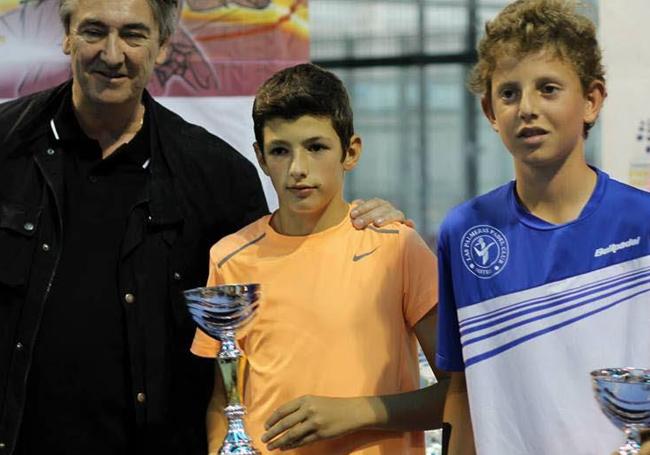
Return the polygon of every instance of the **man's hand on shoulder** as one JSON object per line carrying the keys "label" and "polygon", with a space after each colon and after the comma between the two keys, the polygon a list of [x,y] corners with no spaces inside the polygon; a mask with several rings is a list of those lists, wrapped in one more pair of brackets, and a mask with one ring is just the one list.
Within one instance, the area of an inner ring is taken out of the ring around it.
{"label": "man's hand on shoulder", "polygon": [[359,199],[352,202],[353,208],[350,214],[354,228],[363,229],[372,224],[378,227],[383,226],[392,222],[401,222],[410,227],[415,227],[414,221],[405,219],[404,213],[396,208],[389,202],[378,198],[374,198],[366,201]]}

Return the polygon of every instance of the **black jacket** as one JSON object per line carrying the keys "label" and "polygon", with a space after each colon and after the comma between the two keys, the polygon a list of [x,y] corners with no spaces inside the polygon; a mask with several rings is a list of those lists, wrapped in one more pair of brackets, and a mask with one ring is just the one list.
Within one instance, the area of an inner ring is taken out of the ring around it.
{"label": "black jacket", "polygon": [[[222,237],[239,229],[268,212],[256,169],[253,165],[223,141],[199,127],[188,123],[156,102],[145,92],[144,99],[151,121],[151,158],[149,183],[130,214],[120,256],[118,285],[121,295],[132,294],[135,298],[125,302],[130,361],[138,436],[147,453],[206,454],[205,411],[214,375],[213,363],[193,357],[189,351],[195,330],[181,297],[180,290],[204,285],[207,277],[209,247]],[[26,383],[44,304],[57,269],[64,229],[61,213],[63,182],[61,149],[50,121],[71,86],[69,82],[61,86],[0,105],[0,455],[11,454],[15,445],[25,401]]]}

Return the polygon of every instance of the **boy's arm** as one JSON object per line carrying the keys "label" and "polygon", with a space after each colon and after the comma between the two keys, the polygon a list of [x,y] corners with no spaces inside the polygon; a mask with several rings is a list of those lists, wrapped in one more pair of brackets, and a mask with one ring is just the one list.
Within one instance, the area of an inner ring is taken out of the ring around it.
{"label": "boy's arm", "polygon": [[418,431],[441,427],[443,422],[443,413],[446,395],[449,384],[449,374],[435,367],[437,309],[433,308],[415,325],[414,329],[423,352],[433,370],[437,380],[436,384],[415,391],[392,395],[374,397],[369,398],[377,403],[374,407],[378,410],[375,421],[368,427],[373,429],[403,431]]}
{"label": "boy's arm", "polygon": [[[267,431],[262,438],[270,450],[279,448],[284,449],[298,447],[318,440],[338,437],[348,433],[366,429],[397,431],[415,431],[441,427],[448,378],[445,372],[435,371],[439,380],[437,384],[415,391],[391,395],[348,398],[340,398],[305,396],[289,402],[276,410],[268,420],[266,424]],[[436,316],[434,308],[416,324],[415,331],[426,357],[432,365],[435,354],[435,338]]]}
{"label": "boy's arm", "polygon": [[457,455],[474,454],[475,450],[468,396],[460,338],[455,299],[453,275],[449,252],[450,250],[446,226],[443,222],[438,243],[439,301],[439,315],[437,331],[437,365],[447,370],[452,370],[450,382],[444,412],[444,421],[451,425],[451,430],[448,455]]}
{"label": "boy's arm", "polygon": [[451,435],[449,447],[449,455],[475,455],[475,450],[474,439],[470,415],[469,404],[465,374],[461,372],[454,372],[451,376],[451,380],[447,394],[447,398],[444,410],[444,421],[451,425]]}
{"label": "boy's arm", "polygon": [[216,454],[220,448],[227,433],[227,419],[223,411],[227,403],[226,393],[219,367],[215,364],[215,377],[212,395],[209,402],[206,415],[206,422],[208,441],[209,454]]}

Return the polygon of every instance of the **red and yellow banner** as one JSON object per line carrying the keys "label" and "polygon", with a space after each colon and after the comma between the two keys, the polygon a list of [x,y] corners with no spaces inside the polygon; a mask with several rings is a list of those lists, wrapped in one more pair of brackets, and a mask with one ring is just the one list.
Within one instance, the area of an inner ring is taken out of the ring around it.
{"label": "red and yellow banner", "polygon": [[[274,72],[284,67],[309,60],[309,41],[307,0],[181,0],[179,26],[169,45],[169,56],[165,63],[157,67],[149,89],[154,96],[233,96],[252,95],[259,84]],[[61,50],[63,31],[57,12],[59,0],[0,0],[0,98],[12,98],[50,87],[71,77],[68,60]]]}
{"label": "red and yellow banner", "polygon": [[261,82],[280,69],[309,59],[309,36],[307,22],[307,0],[185,0],[179,28],[170,45],[170,57],[167,62],[156,69],[154,80],[150,89],[154,94],[168,96],[194,96],[198,95],[217,96],[252,95]]}

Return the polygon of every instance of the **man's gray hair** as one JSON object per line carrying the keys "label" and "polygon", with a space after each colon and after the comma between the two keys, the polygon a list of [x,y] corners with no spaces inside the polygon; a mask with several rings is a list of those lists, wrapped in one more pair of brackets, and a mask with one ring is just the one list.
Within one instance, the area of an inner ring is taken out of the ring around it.
{"label": "man's gray hair", "polygon": [[[153,13],[154,18],[158,25],[160,38],[160,42],[163,43],[169,39],[175,30],[179,5],[179,0],[146,0],[151,8]],[[71,17],[78,4],[78,0],[60,0],[59,7],[59,15],[67,34],[70,26]]]}

